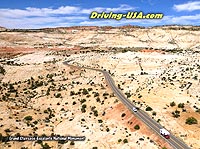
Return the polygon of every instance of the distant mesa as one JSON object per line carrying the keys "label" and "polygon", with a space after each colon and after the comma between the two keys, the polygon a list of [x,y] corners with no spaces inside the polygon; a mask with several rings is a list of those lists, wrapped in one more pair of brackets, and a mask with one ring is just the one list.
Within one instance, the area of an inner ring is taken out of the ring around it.
{"label": "distant mesa", "polygon": [[153,29],[160,28],[166,30],[170,29],[173,30],[185,30],[198,31],[200,30],[200,26],[184,25],[169,25],[153,26],[147,27],[132,25],[126,25],[122,26],[88,26],[79,26],[61,27],[44,28],[32,29],[25,29],[27,28],[21,29],[9,29],[0,26],[0,31],[17,32],[51,32],[62,33],[68,31],[84,31],[90,30],[96,31],[100,30],[104,31],[108,31],[112,29],[147,29]]}
{"label": "distant mesa", "polygon": [[1,27],[0,25],[0,31],[5,31],[7,29],[5,27]]}

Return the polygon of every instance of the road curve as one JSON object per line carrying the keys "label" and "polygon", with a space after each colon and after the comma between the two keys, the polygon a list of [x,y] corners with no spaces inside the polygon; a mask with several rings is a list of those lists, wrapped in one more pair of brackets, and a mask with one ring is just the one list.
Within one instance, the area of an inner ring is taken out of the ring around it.
{"label": "road curve", "polygon": [[162,126],[148,115],[147,113],[142,110],[138,110],[137,112],[133,112],[132,108],[135,107],[137,107],[128,99],[127,99],[121,91],[121,90],[118,89],[115,84],[114,81],[107,71],[102,70],[93,68],[77,66],[75,66],[67,63],[70,61],[64,61],[63,64],[66,65],[75,67],[80,68],[93,70],[98,71],[104,74],[106,80],[109,86],[110,86],[114,93],[128,109],[131,110],[134,115],[141,120],[151,129],[160,136],[175,149],[190,149],[183,141],[178,138],[176,138],[170,131],[170,139],[166,139],[160,135],[160,129],[164,127]]}

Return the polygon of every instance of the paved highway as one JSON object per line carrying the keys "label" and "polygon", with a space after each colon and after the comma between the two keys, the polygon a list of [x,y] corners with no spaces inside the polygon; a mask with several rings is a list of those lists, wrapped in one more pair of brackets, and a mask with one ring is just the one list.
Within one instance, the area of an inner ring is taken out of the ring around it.
{"label": "paved highway", "polygon": [[[166,139],[160,135],[160,129],[163,128],[160,124],[150,117],[147,113],[142,110],[137,110],[139,111],[135,112],[131,109],[134,107],[136,107],[130,100],[126,98],[122,92],[116,86],[113,79],[112,78],[109,74],[109,73],[103,70],[92,68],[76,66],[75,67],[94,70],[103,73],[108,84],[110,86],[114,93],[129,110],[131,110],[133,114],[141,120],[150,128],[156,133],[160,136],[167,142],[175,149],[190,149],[185,143],[178,138],[176,138],[170,131],[170,139]],[[71,65],[67,63],[70,61],[66,61],[62,63],[69,66],[73,66],[75,65]]]}

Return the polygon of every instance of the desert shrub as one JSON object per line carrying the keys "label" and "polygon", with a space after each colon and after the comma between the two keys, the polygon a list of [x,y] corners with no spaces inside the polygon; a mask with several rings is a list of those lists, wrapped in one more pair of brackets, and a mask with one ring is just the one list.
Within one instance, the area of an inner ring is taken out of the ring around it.
{"label": "desert shrub", "polygon": [[198,109],[194,112],[200,113],[200,109]]}
{"label": "desert shrub", "polygon": [[123,139],[118,139],[118,142],[121,142],[122,140]]}
{"label": "desert shrub", "polygon": [[171,108],[172,107],[176,105],[176,103],[174,101],[170,103]]}
{"label": "desert shrub", "polygon": [[115,99],[114,103],[116,103],[120,100],[117,99]]}
{"label": "desert shrub", "polygon": [[47,96],[50,95],[50,88],[48,88],[46,94]]}
{"label": "desert shrub", "polygon": [[56,98],[60,98],[61,97],[61,93],[55,93],[54,95]]}
{"label": "desert shrub", "polygon": [[84,88],[82,92],[84,95],[88,94],[88,93],[87,89]]}
{"label": "desert shrub", "polygon": [[85,113],[86,112],[85,108],[88,106],[85,104],[83,104],[81,109],[82,113]]}
{"label": "desert shrub", "polygon": [[92,91],[93,89],[92,88],[88,88],[88,91]]}
{"label": "desert shrub", "polygon": [[184,103],[179,103],[178,106],[178,108],[184,108]]}
{"label": "desert shrub", "polygon": [[102,120],[98,120],[99,123],[102,123],[104,121]]}
{"label": "desert shrub", "polygon": [[127,92],[127,93],[124,94],[128,97],[126,98],[129,98],[131,97],[131,94]]}
{"label": "desert shrub", "polygon": [[51,147],[46,143],[41,145],[42,147],[42,149],[50,149]]}
{"label": "desert shrub", "polygon": [[100,98],[98,96],[96,99],[97,102],[100,102]]}
{"label": "desert shrub", "polygon": [[124,49],[123,48],[122,53],[125,53],[129,51],[126,49]]}
{"label": "desert shrub", "polygon": [[81,104],[87,101],[85,100],[87,99],[82,99],[80,100]]}
{"label": "desert shrub", "polygon": [[0,68],[0,74],[3,74],[4,75],[6,71],[5,70],[1,65]]}
{"label": "desert shrub", "polygon": [[9,92],[15,92],[16,91],[13,85],[14,84],[9,84]]}
{"label": "desert shrub", "polygon": [[72,141],[71,140],[70,145],[75,145],[74,141]]}
{"label": "desert shrub", "polygon": [[82,108],[86,108],[87,106],[88,105],[84,104],[83,103]]}
{"label": "desert shrub", "polygon": [[177,118],[180,117],[180,111],[176,110],[173,112],[172,113],[173,117]]}
{"label": "desert shrub", "polygon": [[94,97],[96,97],[100,95],[98,94],[100,93],[96,92],[94,93]]}
{"label": "desert shrub", "polygon": [[111,130],[108,128],[106,128],[106,131],[109,132]]}
{"label": "desert shrub", "polygon": [[32,122],[36,125],[37,123],[38,125],[38,121],[37,121]]}
{"label": "desert shrub", "polygon": [[118,89],[121,89],[120,84],[118,84]]}
{"label": "desert shrub", "polygon": [[28,149],[28,147],[21,147],[21,149]]}
{"label": "desert shrub", "polygon": [[152,108],[148,106],[146,109],[146,111],[152,111],[153,109]]}
{"label": "desert shrub", "polygon": [[188,117],[190,118],[187,118],[185,123],[190,125],[195,124],[197,124],[198,123],[197,119],[193,117]]}
{"label": "desert shrub", "polygon": [[194,76],[193,78],[194,80],[198,80],[198,76]]}
{"label": "desert shrub", "polygon": [[88,94],[86,97],[89,98],[91,95]]}
{"label": "desert shrub", "polygon": [[123,117],[127,114],[124,113],[122,113],[121,117]]}
{"label": "desert shrub", "polygon": [[92,106],[91,109],[91,111],[94,111],[96,107],[97,106]]}
{"label": "desert shrub", "polygon": [[24,119],[28,121],[31,121],[32,120],[32,116],[26,116]]}
{"label": "desert shrub", "polygon": [[139,130],[140,128],[140,126],[139,125],[135,125],[134,128],[135,130]]}
{"label": "desert shrub", "polygon": [[70,91],[70,96],[76,95],[75,94],[75,92],[74,91]]}
{"label": "desert shrub", "polygon": [[126,139],[123,140],[124,143],[128,143],[128,140]]}
{"label": "desert shrub", "polygon": [[152,113],[153,116],[156,116],[156,112],[154,110]]}
{"label": "desert shrub", "polygon": [[10,129],[6,129],[3,131],[7,132],[11,132],[11,130]]}
{"label": "desert shrub", "polygon": [[84,113],[86,112],[85,108],[81,108],[81,112]]}
{"label": "desert shrub", "polygon": [[98,114],[98,111],[96,110],[92,111],[94,112],[94,116],[96,116],[97,118]]}
{"label": "desert shrub", "polygon": [[104,96],[110,95],[107,93],[103,93],[103,97]]}

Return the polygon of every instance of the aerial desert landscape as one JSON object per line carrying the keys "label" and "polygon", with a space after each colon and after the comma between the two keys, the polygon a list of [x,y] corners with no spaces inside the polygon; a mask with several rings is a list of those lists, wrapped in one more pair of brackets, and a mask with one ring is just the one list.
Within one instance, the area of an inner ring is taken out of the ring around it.
{"label": "aerial desert landscape", "polygon": [[[168,26],[143,27],[129,26],[114,27],[108,26],[101,27],[95,26],[86,26],[51,28],[33,29],[8,29],[1,26],[0,31],[0,132],[0,148],[25,149],[46,149],[53,148],[65,149],[69,148],[84,149],[110,148],[113,149],[169,149],[173,148],[166,140],[165,138],[153,131],[139,119],[123,104],[113,92],[101,72],[76,66],[80,66],[104,70],[110,74],[116,85],[126,97],[140,109],[146,112],[149,116],[160,124],[192,149],[200,149],[200,37],[200,26],[178,26],[174,25]],[[67,141],[63,140],[55,141],[40,140],[34,141],[11,141],[7,139],[10,136],[85,136],[85,141]],[[64,65],[65,60],[69,65]]]}

